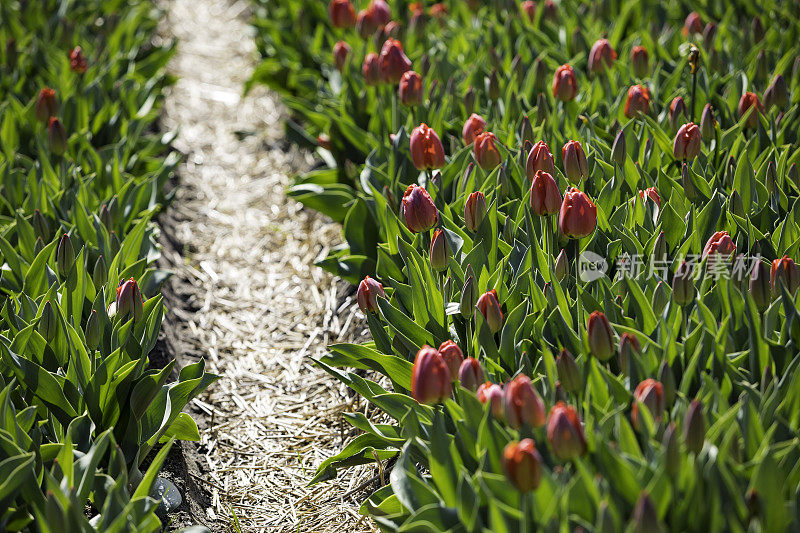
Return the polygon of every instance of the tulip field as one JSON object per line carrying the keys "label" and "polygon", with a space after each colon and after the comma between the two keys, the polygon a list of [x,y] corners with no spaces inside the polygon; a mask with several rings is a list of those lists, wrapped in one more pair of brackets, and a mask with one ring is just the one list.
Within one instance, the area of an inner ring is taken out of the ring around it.
{"label": "tulip field", "polygon": [[382,531],[795,531],[800,529],[800,270],[800,142],[800,4],[796,2],[670,2],[609,0],[416,2],[401,0],[254,0],[256,43],[262,58],[247,87],[265,85],[278,93],[288,109],[287,138],[317,154],[318,166],[296,177],[287,194],[342,224],[344,241],[317,264],[354,284],[373,340],[364,344],[335,344],[315,363],[384,413],[378,420],[356,411],[345,416],[360,434],[320,466],[309,483],[326,483],[357,465],[380,463],[382,478],[360,508]]}

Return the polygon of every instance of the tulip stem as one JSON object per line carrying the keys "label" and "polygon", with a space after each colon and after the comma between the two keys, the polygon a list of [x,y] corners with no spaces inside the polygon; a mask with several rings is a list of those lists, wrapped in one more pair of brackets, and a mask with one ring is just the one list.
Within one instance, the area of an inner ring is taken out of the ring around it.
{"label": "tulip stem", "polygon": [[[554,272],[555,248],[554,250],[554,237],[553,235],[554,231],[553,226],[551,220],[551,216],[546,216],[543,221],[545,227],[546,243],[548,258],[548,264],[550,268],[551,274]],[[552,215],[553,219],[555,219],[555,215]]]}
{"label": "tulip stem", "polygon": [[695,112],[696,104],[695,106],[696,98],[697,72],[699,69],[695,68],[692,74],[693,78],[692,81],[692,85],[691,108],[690,114],[691,118],[691,122],[695,122]]}
{"label": "tulip stem", "polygon": [[391,127],[392,125],[392,133],[396,133],[398,125],[398,113],[397,96],[396,91],[392,90],[391,93],[391,104],[392,122]]}
{"label": "tulip stem", "polygon": [[528,496],[528,492],[520,492],[520,502],[521,522],[520,533],[528,533],[529,529],[529,515]]}
{"label": "tulip stem", "polygon": [[579,260],[580,250],[579,239],[573,239],[575,270],[576,292],[576,304],[577,308],[576,319],[576,332],[580,338],[582,336],[581,329],[583,324],[582,311],[582,305],[580,291],[580,264]]}

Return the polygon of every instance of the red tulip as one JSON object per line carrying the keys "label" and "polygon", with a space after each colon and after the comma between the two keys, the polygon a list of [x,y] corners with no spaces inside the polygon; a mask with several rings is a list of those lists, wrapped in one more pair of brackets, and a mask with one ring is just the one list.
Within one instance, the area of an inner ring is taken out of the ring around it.
{"label": "red tulip", "polygon": [[565,64],[557,68],[553,81],[553,95],[558,99],[564,101],[570,101],[574,99],[577,94],[578,90],[576,77],[574,71],[570,65]]}
{"label": "red tulip", "polygon": [[400,24],[396,21],[390,21],[384,26],[383,33],[384,38],[396,38],[400,35],[401,29]]}
{"label": "red tulip", "polygon": [[40,91],[35,104],[35,113],[38,120],[43,123],[47,124],[50,118],[56,116],[58,113],[58,103],[55,90],[48,87],[45,87]]}
{"label": "red tulip", "polygon": [[504,397],[502,388],[499,385],[487,382],[478,387],[477,392],[477,398],[482,404],[490,403],[492,413],[495,418],[499,419],[503,419],[503,399]]}
{"label": "red tulip", "polygon": [[412,131],[410,139],[410,150],[414,166],[419,170],[439,169],[445,165],[444,148],[436,132],[425,124],[422,123]]}
{"label": "red tulip", "polygon": [[50,117],[48,128],[48,138],[51,152],[56,155],[60,156],[66,151],[68,138],[67,133],[63,125],[57,117]]}
{"label": "red tulip", "polygon": [[408,186],[404,194],[402,201],[402,205],[403,215],[408,229],[414,233],[424,232],[435,226],[439,219],[438,211],[433,202],[429,194],[425,189],[414,184]]}
{"label": "red tulip", "polygon": [[602,361],[609,359],[614,353],[614,337],[613,330],[605,314],[599,311],[593,311],[588,319],[587,330],[588,340],[591,353],[596,357]]}
{"label": "red tulip", "polygon": [[691,34],[697,34],[702,33],[704,28],[702,20],[700,16],[697,12],[692,12],[687,16],[682,32],[685,37]]}
{"label": "red tulip", "polygon": [[439,20],[440,22],[446,17],[448,13],[448,9],[445,4],[440,2],[441,3],[437,3],[430,7],[429,12],[432,18]]}
{"label": "red tulip", "polygon": [[476,305],[478,309],[483,316],[492,333],[497,333],[502,328],[503,314],[497,296],[496,290],[492,289],[480,296]]}
{"label": "red tulip", "polygon": [[487,212],[487,208],[484,194],[479,191],[470,194],[465,203],[465,209],[464,213],[465,225],[469,231],[476,233]]}
{"label": "red tulip", "polygon": [[584,178],[588,175],[588,165],[586,156],[579,142],[570,140],[566,143],[562,149],[562,157],[565,171],[565,175],[570,182],[574,184],[578,184]]}
{"label": "red tulip", "polygon": [[375,12],[367,8],[359,11],[355,23],[356,30],[361,38],[365,40],[369,38],[376,33],[380,26],[375,16]]}
{"label": "red tulip", "polygon": [[583,429],[580,418],[574,408],[559,401],[550,411],[547,423],[547,437],[555,456],[563,460],[568,460],[576,458],[586,453],[587,447]]}
{"label": "red tulip", "polygon": [[88,67],[80,46],[76,46],[69,54],[70,65],[71,71],[81,74],[85,73]]}
{"label": "red tulip", "polygon": [[410,107],[418,106],[423,102],[423,94],[422,79],[420,75],[413,71],[408,71],[403,74],[399,83],[398,94],[401,104]]}
{"label": "red tulip", "polygon": [[489,132],[482,132],[477,135],[474,142],[474,153],[476,161],[481,168],[488,171],[493,169],[501,163],[502,158],[496,145],[497,139],[493,133]]}
{"label": "red tulip", "polygon": [[687,110],[684,99],[679,96],[674,98],[671,102],[669,110],[669,122],[672,131],[676,131],[687,117]]}
{"label": "red tulip", "polygon": [[386,26],[391,20],[391,8],[385,0],[373,0],[369,6],[368,9],[372,11],[374,17],[380,26]]}
{"label": "red tulip", "polygon": [[701,150],[701,135],[699,127],[693,123],[690,122],[681,126],[678,130],[675,137],[673,145],[673,154],[676,159],[689,161],[698,156]]}
{"label": "red tulip", "polygon": [[472,391],[476,391],[479,385],[483,383],[485,378],[483,369],[479,361],[474,358],[467,358],[462,363],[459,369],[458,374],[459,381],[462,387]]}
{"label": "red tulip", "polygon": [[468,119],[466,120],[462,129],[462,138],[465,145],[469,145],[473,143],[478,134],[482,133],[485,130],[486,124],[485,120],[478,114],[472,113]]}
{"label": "red tulip", "polygon": [[412,369],[411,394],[418,403],[432,405],[442,402],[450,396],[451,384],[450,372],[444,360],[438,351],[428,345],[424,345],[417,354]]}
{"label": "red tulip", "polygon": [[633,118],[639,114],[647,115],[649,111],[649,105],[650,99],[649,90],[645,87],[641,85],[635,85],[630,87],[627,93],[627,96],[624,113],[627,119]]}
{"label": "red tulip", "polygon": [[778,294],[780,290],[779,285],[780,279],[785,283],[789,294],[794,295],[800,283],[800,272],[794,261],[785,255],[780,259],[775,259],[772,263],[770,274],[770,283],[773,294]]}
{"label": "red tulip", "polygon": [[335,28],[352,28],[355,24],[356,16],[354,7],[349,0],[331,0],[329,7],[329,17],[332,24]]}
{"label": "red tulip", "polygon": [[639,410],[639,403],[644,404],[649,410],[654,419],[659,420],[664,410],[664,396],[663,387],[661,383],[653,379],[644,379],[636,388],[634,394],[634,401],[632,407],[631,420],[634,427],[638,430],[640,429]]}
{"label": "red tulip", "polygon": [[533,23],[535,19],[536,7],[536,3],[532,0],[524,0],[520,5],[523,12],[527,15],[529,22]]}
{"label": "red tulip", "polygon": [[765,112],[764,107],[755,93],[749,92],[745,92],[740,99],[738,107],[738,112],[740,120],[752,106],[755,108],[753,112],[751,112],[744,125],[745,128],[755,129],[758,125],[759,119],[759,114]]}
{"label": "red tulip", "polygon": [[357,295],[357,303],[362,312],[366,313],[371,312],[378,312],[377,297],[386,297],[382,284],[368,275],[358,284]]}
{"label": "red tulip", "polygon": [[557,6],[553,0],[545,0],[544,5],[544,9],[542,19],[545,20],[555,20],[557,17]]}
{"label": "red tulip", "polygon": [[572,187],[566,191],[564,197],[559,214],[559,226],[563,235],[569,238],[581,238],[590,235],[595,229],[597,222],[597,209],[595,205],[584,192]]}
{"label": "red tulip", "polygon": [[718,253],[727,256],[734,253],[736,251],[736,247],[727,231],[718,231],[711,236],[705,246],[702,255],[704,259],[713,253]]}
{"label": "red tulip", "polygon": [[459,372],[464,360],[463,353],[457,344],[451,340],[447,340],[440,345],[439,349],[439,353],[447,366],[452,380],[454,380],[459,376]]}
{"label": "red tulip", "polygon": [[641,46],[633,46],[631,54],[631,62],[634,75],[639,78],[645,77],[649,72],[649,55],[645,47]]}
{"label": "red tulip", "polygon": [[538,141],[533,147],[528,154],[526,162],[526,175],[531,181],[540,170],[550,174],[551,176],[555,174],[555,168],[553,156],[547,144],[543,141]]}
{"label": "red tulip", "polygon": [[533,387],[530,380],[527,376],[520,374],[505,385],[504,394],[504,411],[507,422],[514,428],[520,428],[524,423],[533,428],[544,426],[546,417],[545,408],[543,401]]}
{"label": "red tulip", "polygon": [[136,322],[141,321],[143,314],[143,298],[136,282],[133,277],[129,279],[121,281],[116,292],[116,312],[117,316],[125,317],[130,314]]}
{"label": "red tulip", "polygon": [[521,492],[528,492],[536,489],[540,485],[542,474],[542,459],[532,439],[528,438],[518,442],[512,442],[507,445],[504,451],[503,465],[507,476],[514,486]]}
{"label": "red tulip", "polygon": [[334,46],[333,50],[334,64],[337,70],[341,72],[344,68],[346,64],[351,51],[351,47],[347,43],[343,41],[338,41]]}
{"label": "red tulip", "polygon": [[541,170],[539,170],[533,178],[530,191],[531,199],[531,208],[534,213],[540,216],[552,215],[558,213],[560,209],[562,201],[562,197],[557,184],[551,174]]}
{"label": "red tulip", "polygon": [[651,199],[656,205],[660,207],[661,201],[660,195],[654,187],[650,187],[645,190],[639,190],[639,195],[643,202],[646,198],[646,197]]}
{"label": "red tulip", "polygon": [[612,67],[617,58],[617,55],[607,39],[598,39],[593,45],[590,51],[588,62],[589,71],[595,73],[601,73]]}
{"label": "red tulip", "polygon": [[367,85],[376,85],[380,82],[381,78],[379,62],[379,58],[377,53],[371,52],[365,56],[362,66],[362,74]]}
{"label": "red tulip", "polygon": [[399,41],[390,38],[385,41],[382,47],[379,59],[379,63],[381,74],[381,79],[386,83],[398,83],[405,72],[411,70],[411,62],[403,51],[402,45]]}

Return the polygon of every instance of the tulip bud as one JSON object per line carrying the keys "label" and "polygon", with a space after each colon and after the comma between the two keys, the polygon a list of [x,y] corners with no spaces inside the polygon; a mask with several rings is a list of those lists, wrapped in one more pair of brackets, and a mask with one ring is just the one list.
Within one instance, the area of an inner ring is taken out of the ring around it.
{"label": "tulip bud", "polygon": [[501,163],[502,158],[496,144],[497,140],[496,136],[490,132],[482,132],[477,135],[475,139],[473,148],[476,161],[481,168],[487,171],[491,171]]}
{"label": "tulip bud", "polygon": [[450,372],[446,363],[438,351],[425,344],[417,353],[412,369],[411,394],[416,401],[422,404],[434,405],[442,402],[450,396],[451,384]]}
{"label": "tulip bud", "polygon": [[69,54],[70,67],[72,71],[81,74],[85,73],[88,67],[80,46],[76,46]]}
{"label": "tulip bud", "polygon": [[648,88],[642,85],[633,85],[628,90],[624,113],[627,119],[634,118],[640,114],[647,115],[649,111],[649,107],[650,97]]}
{"label": "tulip bud", "polygon": [[715,138],[716,122],[711,105],[707,103],[704,107],[701,117],[700,127],[702,139],[708,142]]}
{"label": "tulip bud", "polygon": [[487,94],[491,100],[497,100],[500,96],[500,89],[498,75],[496,69],[493,69],[487,81]]}
{"label": "tulip bud", "polygon": [[621,168],[624,166],[627,158],[626,141],[624,131],[620,130],[616,136],[612,146],[611,157],[612,162]]}
{"label": "tulip bud", "polygon": [[645,47],[641,46],[634,46],[631,53],[631,61],[633,72],[635,77],[640,78],[646,77],[649,73],[649,56]]}
{"label": "tulip bud", "polygon": [[668,252],[668,248],[663,230],[657,237],[653,247],[653,255],[656,259],[661,260],[667,256]]}
{"label": "tulip bud", "polygon": [[451,340],[447,340],[441,344],[438,351],[441,357],[447,366],[452,380],[455,380],[459,375],[460,369],[464,361],[463,353],[457,344]]}
{"label": "tulip bud", "polygon": [[57,156],[63,155],[67,148],[67,143],[68,139],[66,131],[63,125],[57,117],[51,117],[49,121],[48,132],[49,145],[52,153]]}
{"label": "tulip bud", "polygon": [[535,447],[534,440],[527,438],[519,442],[514,441],[508,444],[504,451],[503,466],[507,476],[514,486],[521,492],[528,492],[536,489],[540,485],[542,474],[542,459]]}
{"label": "tulip bud", "polygon": [[66,279],[75,261],[75,252],[69,236],[65,233],[62,237],[57,247],[56,258],[57,268],[59,275]]}
{"label": "tulip bud", "polygon": [[491,410],[493,416],[498,419],[503,419],[503,406],[504,396],[502,388],[498,385],[487,382],[478,387],[476,395],[479,401],[484,404],[489,403]]}
{"label": "tulip bud", "polygon": [[464,215],[465,225],[467,229],[473,233],[477,232],[479,227],[487,213],[487,208],[484,194],[479,191],[470,194],[465,202]]}
{"label": "tulip bud", "polygon": [[577,81],[574,71],[570,65],[565,64],[557,68],[553,81],[553,96],[558,99],[566,102],[574,99],[578,92]]}
{"label": "tulip bud", "polygon": [[565,250],[562,249],[557,258],[554,265],[555,275],[558,281],[562,281],[566,276],[569,270],[569,266],[568,259],[566,255]]}
{"label": "tulip bud", "polygon": [[143,298],[136,282],[132,277],[128,281],[122,280],[117,288],[116,301],[116,311],[118,316],[125,317],[130,314],[135,322],[139,322],[143,316]]}
{"label": "tulip bud", "polygon": [[505,385],[504,392],[504,411],[506,420],[510,426],[519,429],[524,424],[534,428],[544,426],[546,416],[544,403],[533,387],[530,380],[527,376],[520,374]]}
{"label": "tulip bud", "polygon": [[379,58],[379,63],[382,81],[386,83],[398,83],[405,72],[411,70],[411,62],[405,54],[402,47],[401,43],[395,39],[389,38],[383,44]]}
{"label": "tulip bud", "polygon": [[534,213],[540,216],[546,216],[558,213],[561,207],[562,201],[562,197],[559,188],[552,175],[542,170],[538,170],[533,177],[531,184],[530,195],[531,208]]}
{"label": "tulip bud", "polygon": [[650,187],[645,190],[639,190],[638,192],[640,199],[645,203],[648,199],[655,203],[658,208],[661,204],[661,199],[659,193],[654,187]]}
{"label": "tulip bud", "polygon": [[559,214],[559,227],[563,235],[568,238],[582,238],[591,234],[595,229],[597,222],[597,209],[595,205],[584,192],[580,191],[577,188],[573,187],[566,191],[564,197]]}
{"label": "tulip bud", "polygon": [[463,102],[466,113],[472,114],[475,104],[476,95],[474,89],[470,86],[464,96]]}
{"label": "tulip bud", "polygon": [[511,65],[511,70],[516,79],[516,81],[520,83],[524,80],[526,70],[521,57],[518,53],[512,60]]}
{"label": "tulip bud", "polygon": [[423,123],[413,129],[410,139],[410,150],[413,163],[418,170],[425,170],[442,168],[445,164],[445,158],[444,149],[440,139],[434,130]]}
{"label": "tulip bud", "polygon": [[788,106],[789,100],[789,94],[787,82],[783,76],[778,73],[764,93],[764,107],[768,110],[774,107],[782,109]]}
{"label": "tulip bud", "polygon": [[702,256],[704,259],[712,253],[718,253],[724,256],[728,256],[736,252],[736,247],[727,231],[718,231],[711,236],[705,245]]}
{"label": "tulip bud", "polygon": [[570,182],[577,185],[588,175],[588,163],[584,152],[579,142],[570,140],[566,143],[562,149],[562,157],[565,171],[565,175]]}
{"label": "tulip bud", "polygon": [[526,174],[528,178],[532,180],[540,170],[545,172],[552,177],[555,173],[555,167],[552,154],[547,144],[543,141],[538,141],[529,152],[526,162]]}
{"label": "tulip bud", "polygon": [[631,419],[633,426],[637,431],[642,429],[639,417],[639,405],[640,403],[647,407],[654,420],[659,420],[663,414],[664,408],[664,394],[662,384],[653,379],[646,379],[637,386],[634,393],[634,401],[632,407]]}
{"label": "tulip bud", "polygon": [[479,115],[472,113],[467,120],[466,120],[462,129],[462,138],[465,145],[469,145],[473,143],[476,137],[485,130],[486,124],[485,120]]}
{"label": "tulip bud", "polygon": [[641,352],[641,346],[637,337],[633,334],[627,332],[622,334],[619,345],[619,361],[621,370],[623,374],[628,375],[630,372],[630,361],[634,356],[638,356]]}
{"label": "tulip bud", "polygon": [[596,522],[594,530],[597,533],[614,533],[619,530],[614,517],[610,510],[607,501],[601,501],[598,509]]}
{"label": "tulip bud", "polygon": [[607,39],[598,39],[593,45],[590,51],[588,61],[588,68],[591,73],[599,74],[604,72],[612,67],[618,56]]}
{"label": "tulip bud", "polygon": [[550,411],[547,423],[547,437],[554,454],[558,458],[562,460],[571,460],[586,454],[587,447],[581,420],[573,407],[559,401]]}
{"label": "tulip bud", "polygon": [[688,450],[697,454],[702,450],[705,439],[705,421],[702,406],[698,400],[693,400],[686,412],[683,424],[683,439]]}
{"label": "tulip bud", "polygon": [[94,287],[98,289],[107,283],[107,270],[104,258],[100,255],[94,266],[93,270],[92,279]]}
{"label": "tulip bud", "polygon": [[99,345],[100,339],[100,325],[99,318],[96,311],[92,310],[86,325],[85,336],[87,346],[91,352],[95,351]]}
{"label": "tulip bud", "polygon": [[379,59],[377,53],[371,52],[365,56],[362,66],[362,72],[366,85],[377,85],[380,81],[380,74]]}
{"label": "tulip bud", "polygon": [[767,191],[770,195],[774,194],[777,184],[777,171],[774,160],[770,160],[767,166],[765,176],[765,187]]}
{"label": "tulip bud", "polygon": [[476,304],[478,310],[484,318],[492,333],[497,333],[502,328],[503,314],[497,296],[496,290],[492,289],[481,295]]}
{"label": "tulip bud", "polygon": [[772,285],[771,276],[766,266],[762,261],[758,260],[755,263],[751,271],[749,283],[749,292],[753,299],[759,311],[763,312],[771,304],[771,287]]}
{"label": "tulip bud", "polygon": [[534,90],[539,93],[543,92],[546,88],[547,79],[549,74],[547,67],[544,61],[540,57],[536,59],[534,66]]}
{"label": "tulip bud", "polygon": [[529,23],[534,23],[535,19],[536,7],[536,3],[532,0],[524,0],[520,5],[521,9],[526,15]]}
{"label": "tulip bud", "polygon": [[532,125],[527,115],[523,116],[522,123],[520,129],[520,138],[523,145],[529,142],[533,145],[533,134]]}
{"label": "tulip bud", "polygon": [[683,30],[683,34],[685,37],[690,35],[702,33],[703,29],[703,24],[702,20],[700,16],[697,12],[691,12],[686,18]]}
{"label": "tulip bud", "polygon": [[537,125],[541,125],[546,121],[549,114],[548,106],[547,101],[543,93],[539,93],[537,98],[537,102],[536,111],[537,111],[536,120]]}
{"label": "tulip bud", "polygon": [[446,237],[442,229],[435,229],[431,242],[429,254],[431,267],[434,271],[441,272],[446,271],[449,265],[450,252]]}
{"label": "tulip bud", "polygon": [[52,342],[56,337],[59,329],[58,324],[58,320],[49,301],[47,301],[43,307],[38,326],[38,332],[48,343]]}
{"label": "tulip bud", "polygon": [[39,209],[36,209],[33,216],[31,221],[34,229],[35,235],[43,239],[50,239],[50,230],[49,225],[46,218],[42,215]]}
{"label": "tulip bud", "polygon": [[676,159],[690,161],[699,155],[701,148],[701,138],[700,129],[694,123],[690,122],[681,126],[678,130],[674,139],[673,148],[673,154]]}
{"label": "tulip bud", "polygon": [[780,283],[783,282],[790,295],[794,295],[800,283],[800,272],[794,261],[785,255],[780,259],[776,259],[772,262],[770,274],[770,283],[773,295],[780,294]]}
{"label": "tulip bud", "polygon": [[479,361],[474,358],[467,358],[460,365],[458,373],[458,378],[461,385],[464,388],[474,392],[477,390],[479,385],[483,383],[485,378],[483,369]]}
{"label": "tulip bud", "polygon": [[658,380],[661,382],[663,389],[664,397],[664,403],[665,407],[671,406],[674,402],[676,393],[676,386],[674,374],[666,360],[663,360],[659,368]]}
{"label": "tulip bud", "polygon": [[673,478],[679,474],[681,462],[680,443],[676,426],[674,423],[670,423],[665,430],[662,443],[665,452],[664,461],[665,471]]}
{"label": "tulip bud", "polygon": [[121,244],[118,237],[114,231],[109,231],[110,242],[111,256],[114,257],[120,252]]}
{"label": "tulip bud", "polygon": [[478,298],[478,291],[476,283],[472,275],[466,277],[465,283],[463,287],[460,302],[460,310],[463,317],[468,318],[473,315],[473,310],[476,305]]}
{"label": "tulip bud", "polygon": [[705,47],[710,53],[714,50],[714,42],[717,32],[717,25],[713,21],[709,21],[705,26],[702,33]]}
{"label": "tulip bud", "polygon": [[678,96],[673,99],[670,105],[669,114],[669,121],[671,130],[676,131],[684,122],[687,117],[687,109],[684,101],[682,97]]}
{"label": "tulip bud", "polygon": [[41,237],[37,237],[36,240],[34,247],[34,254],[35,256],[39,254],[44,248],[44,242]]}
{"label": "tulip bud", "polygon": [[338,41],[333,48],[333,52],[334,64],[337,70],[341,72],[344,68],[346,64],[351,51],[351,47],[347,43],[343,41]]}
{"label": "tulip bud", "polygon": [[403,74],[398,86],[398,94],[401,104],[407,107],[414,107],[420,105],[423,100],[423,93],[422,80],[419,74],[410,70]]}
{"label": "tulip bud", "polygon": [[355,26],[356,16],[354,7],[349,0],[332,0],[329,5],[329,18],[334,28],[351,28]]}
{"label": "tulip bud", "polygon": [[602,361],[608,360],[614,354],[614,335],[613,330],[605,314],[599,311],[593,311],[588,320],[587,330],[590,350],[595,357]]}
{"label": "tulip bud", "polygon": [[751,27],[752,34],[754,43],[757,43],[764,39],[765,32],[764,27],[760,18],[758,15],[755,15],[752,20]]}
{"label": "tulip bud", "polygon": [[757,128],[759,121],[759,113],[764,113],[764,107],[755,93],[749,92],[745,92],[742,96],[739,102],[738,109],[739,118],[742,119],[751,107],[753,108],[744,124],[745,128],[753,129]]}
{"label": "tulip bud", "polygon": [[684,260],[679,267],[673,279],[672,290],[673,299],[675,303],[682,307],[688,305],[694,298],[694,286],[691,278],[692,272],[687,263]]}
{"label": "tulip bud", "polygon": [[569,392],[576,393],[583,388],[583,378],[582,373],[573,356],[567,349],[563,348],[556,360],[556,365],[558,376],[563,388]]}
{"label": "tulip bud", "polygon": [[357,303],[362,312],[367,313],[371,312],[376,313],[380,310],[377,303],[377,297],[386,298],[382,284],[368,275],[358,284],[357,295]]}
{"label": "tulip bud", "polygon": [[50,118],[56,116],[59,108],[55,90],[48,87],[45,87],[40,91],[35,104],[35,113],[38,121],[47,124]]}
{"label": "tulip bud", "polygon": [[633,533],[656,533],[662,531],[661,527],[658,520],[658,513],[652,500],[646,491],[642,491],[634,509],[633,517],[632,521],[633,527],[632,529]]}
{"label": "tulip bud", "polygon": [[17,66],[18,52],[15,38],[9,38],[6,44],[5,50],[5,54],[6,64],[11,71],[15,70]]}
{"label": "tulip bud", "polygon": [[795,186],[800,187],[800,173],[796,163],[792,163],[787,172],[787,176],[788,180],[792,182]]}

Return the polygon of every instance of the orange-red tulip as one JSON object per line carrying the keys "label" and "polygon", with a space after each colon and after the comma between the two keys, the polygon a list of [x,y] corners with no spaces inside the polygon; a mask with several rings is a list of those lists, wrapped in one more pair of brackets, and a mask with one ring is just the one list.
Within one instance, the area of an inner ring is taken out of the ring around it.
{"label": "orange-red tulip", "polygon": [[550,411],[547,423],[547,437],[555,456],[563,460],[570,460],[581,456],[586,453],[587,447],[581,420],[574,408],[559,401]]}
{"label": "orange-red tulip", "polygon": [[635,85],[630,87],[627,93],[627,96],[624,113],[626,117],[630,119],[635,117],[640,113],[644,115],[648,114],[650,98],[649,91],[645,86],[639,85]]}
{"label": "orange-red tulip", "polygon": [[532,439],[527,438],[519,442],[512,442],[507,445],[504,451],[503,463],[506,474],[514,486],[521,492],[528,492],[536,489],[540,485],[542,474],[542,459]]}
{"label": "orange-red tulip", "polygon": [[588,236],[595,230],[597,222],[597,209],[595,205],[584,192],[572,187],[566,191],[564,197],[559,214],[559,226],[562,234],[569,238],[580,238]]}
{"label": "orange-red tulip", "polygon": [[553,94],[555,98],[564,101],[570,101],[574,99],[578,91],[577,81],[573,68],[568,64],[564,64],[557,69],[553,79]]}
{"label": "orange-red tulip", "polygon": [[546,216],[555,214],[559,212],[562,202],[562,197],[559,188],[552,175],[540,169],[533,178],[530,191],[531,201],[531,208],[534,213],[540,216]]}
{"label": "orange-red tulip", "polygon": [[425,170],[442,168],[445,164],[445,158],[444,149],[441,141],[435,131],[423,123],[413,129],[410,139],[410,150],[413,163],[418,170]]}
{"label": "orange-red tulip", "polygon": [[444,360],[437,350],[425,344],[417,354],[412,369],[411,394],[418,403],[432,405],[440,403],[449,397],[451,389],[451,378],[449,370]]}
{"label": "orange-red tulip", "polygon": [[425,189],[414,184],[408,186],[404,194],[402,201],[402,207],[404,219],[409,230],[415,233],[423,232],[428,230],[435,226],[439,219],[438,211],[433,202],[429,194]]}

